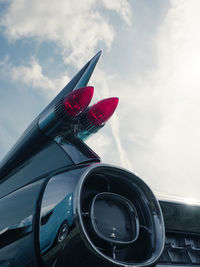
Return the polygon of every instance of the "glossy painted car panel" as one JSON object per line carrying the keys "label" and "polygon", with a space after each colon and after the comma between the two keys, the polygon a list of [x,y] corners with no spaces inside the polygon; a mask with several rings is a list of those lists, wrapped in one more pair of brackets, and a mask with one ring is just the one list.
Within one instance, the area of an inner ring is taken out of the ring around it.
{"label": "glossy painted car panel", "polygon": [[74,200],[74,193],[78,182],[82,174],[88,166],[80,166],[66,172],[53,176],[48,182],[45,188],[44,193],[42,197],[40,219],[39,239],[40,244],[39,244],[43,261],[47,266],[55,261],[56,256],[61,252],[66,243],[64,239],[61,245],[57,240],[59,230],[64,222],[68,224],[70,231],[74,224],[75,219],[74,216],[73,204]]}
{"label": "glossy painted car panel", "polygon": [[17,168],[1,182],[0,189],[0,198],[28,184],[37,180],[44,175],[47,175],[57,169],[65,167],[73,164],[71,158],[54,142],[50,140],[43,146],[41,148],[37,153],[31,154],[29,158],[25,159],[23,163],[18,161],[17,164]]}
{"label": "glossy painted car panel", "polygon": [[30,262],[36,262],[35,247],[35,232],[34,234],[35,216],[37,207],[37,203],[43,184],[44,180],[42,178],[41,180],[31,184],[19,189],[12,193],[0,199],[0,254],[0,258],[2,262],[3,260],[5,266],[29,266]]}

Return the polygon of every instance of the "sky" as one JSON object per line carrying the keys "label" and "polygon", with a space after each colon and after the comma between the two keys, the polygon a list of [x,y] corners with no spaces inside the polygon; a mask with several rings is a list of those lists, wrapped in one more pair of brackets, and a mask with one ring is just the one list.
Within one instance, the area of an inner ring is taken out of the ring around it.
{"label": "sky", "polygon": [[190,199],[199,199],[200,177],[199,163],[200,153],[200,103],[200,38],[199,34],[200,20],[200,0],[194,0],[128,0],[81,0],[39,1],[18,0],[12,1],[0,0],[0,159],[4,156],[14,144],[29,124],[69,81],[88,60],[101,49],[103,53],[89,83],[95,88],[93,102],[109,97],[115,96],[119,97],[119,105],[115,114],[102,130],[90,138],[87,142],[97,154],[101,157],[103,162],[123,167],[132,171],[144,180],[157,195],[178,196]]}

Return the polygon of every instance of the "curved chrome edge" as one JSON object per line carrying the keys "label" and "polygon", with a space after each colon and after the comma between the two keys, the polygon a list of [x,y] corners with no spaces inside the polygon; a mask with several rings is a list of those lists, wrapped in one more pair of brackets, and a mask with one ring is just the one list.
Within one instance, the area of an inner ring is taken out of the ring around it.
{"label": "curved chrome edge", "polygon": [[160,194],[155,193],[156,196],[159,201],[170,202],[170,203],[181,204],[189,205],[194,206],[200,206],[200,200],[193,198],[188,198],[172,196],[168,196]]}

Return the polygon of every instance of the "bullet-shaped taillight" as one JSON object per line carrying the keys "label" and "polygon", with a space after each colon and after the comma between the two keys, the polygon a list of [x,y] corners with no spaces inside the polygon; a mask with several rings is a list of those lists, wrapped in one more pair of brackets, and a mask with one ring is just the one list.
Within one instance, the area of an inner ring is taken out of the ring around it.
{"label": "bullet-shaped taillight", "polygon": [[100,126],[106,122],[113,114],[118,104],[119,100],[117,97],[111,97],[113,98],[109,98],[102,100],[90,107],[87,114],[87,118],[89,122],[90,123],[95,126]]}
{"label": "bullet-shaped taillight", "polygon": [[119,100],[117,97],[111,97],[113,98],[108,98],[100,101],[92,106],[88,108],[81,118],[80,122],[81,128],[80,132],[78,133],[78,137],[82,140],[84,140],[88,138],[91,134],[96,132],[101,128],[103,127],[106,122],[113,114],[118,104]]}
{"label": "bullet-shaped taillight", "polygon": [[41,131],[47,135],[52,137],[61,136],[67,136],[71,135],[71,139],[74,133],[73,129],[74,125],[78,123],[77,117],[87,108],[92,98],[94,92],[94,88],[90,86],[84,87],[71,92],[65,98],[60,100],[55,106],[53,106],[42,115],[39,120],[38,125]]}
{"label": "bullet-shaped taillight", "polygon": [[70,117],[74,117],[80,114],[89,104],[92,98],[94,92],[94,88],[90,86],[86,87],[84,87],[76,90],[72,92],[64,99],[63,103],[64,111],[65,111],[67,116]]}

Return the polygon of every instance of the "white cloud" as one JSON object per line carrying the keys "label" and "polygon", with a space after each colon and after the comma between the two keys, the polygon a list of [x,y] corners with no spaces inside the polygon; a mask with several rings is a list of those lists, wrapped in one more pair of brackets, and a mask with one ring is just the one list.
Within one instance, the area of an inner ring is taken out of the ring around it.
{"label": "white cloud", "polygon": [[87,140],[87,144],[92,148],[96,148],[94,150],[101,158],[103,154],[104,155],[111,143],[111,137],[106,134],[105,134],[101,132],[101,134],[96,134],[95,138],[91,138]]}
{"label": "white cloud", "polygon": [[31,88],[35,89],[41,94],[45,94],[48,98],[52,98],[55,94],[59,92],[61,88],[63,88],[66,83],[69,79],[67,73],[62,74],[59,78],[51,79],[44,75],[42,67],[39,63],[36,58],[32,57],[30,61],[27,65],[22,65],[16,66],[12,64],[8,56],[7,55],[4,60],[0,61],[1,70],[0,72],[7,76],[14,81],[17,81],[26,85],[28,87],[26,88]]}
{"label": "white cloud", "polygon": [[121,142],[120,133],[120,126],[118,116],[115,114],[112,119],[111,127],[113,136],[114,136],[116,144],[116,146],[118,150],[120,162],[121,166],[130,170],[133,170],[133,168],[132,164],[129,159],[127,152],[124,150],[123,145]]}
{"label": "white cloud", "polygon": [[[133,142],[139,137],[140,142],[136,142],[135,151],[133,151],[134,159],[134,163],[137,171],[142,177],[146,177],[147,182],[153,187],[155,191],[161,191],[169,194],[199,197],[199,175],[200,141],[199,143],[200,129],[199,123],[200,109],[200,74],[200,38],[198,34],[200,22],[199,14],[200,4],[198,0],[190,1],[172,0],[170,8],[161,26],[156,39],[158,59],[158,65],[157,69],[153,70],[143,77],[143,81],[138,79],[137,85],[140,91],[133,97],[137,99],[132,110],[136,109],[136,116],[139,115],[139,122],[135,121],[136,125],[136,130],[132,127],[130,136]],[[138,105],[142,105],[142,110]],[[139,110],[143,112],[138,114]]]}
{"label": "white cloud", "polygon": [[[162,179],[170,184],[171,192],[175,193],[178,192],[189,196],[194,195],[198,196],[198,191],[194,185],[199,183],[199,172],[200,144],[199,140],[200,132],[199,120],[200,110],[200,93],[199,89],[200,81],[200,77],[199,73],[200,67],[200,38],[198,35],[200,19],[199,17],[200,1],[185,1],[177,0],[171,2],[172,6],[165,20],[158,38],[160,67],[158,74],[159,80],[156,88],[162,87],[163,119],[160,129],[156,134],[153,141],[155,145],[154,159],[159,168],[162,173]],[[182,185],[177,188],[177,183]]]}
{"label": "white cloud", "polygon": [[111,9],[117,13],[126,22],[130,24],[131,13],[129,3],[121,0],[109,1],[86,0],[84,1],[80,0],[72,1],[62,0],[58,2],[55,0],[50,1],[46,0],[42,1],[38,0],[33,1],[23,0],[16,0],[11,3],[6,13],[2,17],[0,23],[1,27],[3,27],[6,35],[10,40],[15,40],[27,37],[34,37],[41,41],[53,41],[62,48],[64,57],[67,63],[72,63],[78,66],[82,60],[87,59],[97,48],[100,41],[109,49],[114,37],[114,29],[102,11],[98,8],[100,3],[105,9]]}
{"label": "white cloud", "polygon": [[129,0],[114,0],[116,1],[110,0],[102,0],[104,4],[108,9],[116,11],[128,25],[131,25],[132,12],[131,11],[130,5],[128,1]]}
{"label": "white cloud", "polygon": [[40,88],[43,90],[45,90],[45,93],[49,93],[55,89],[55,85],[54,84],[51,80],[44,76],[42,72],[42,68],[35,58],[32,58],[31,63],[30,61],[30,66],[13,66],[10,70],[13,80],[20,81],[24,83],[26,85],[30,86],[34,88]]}

